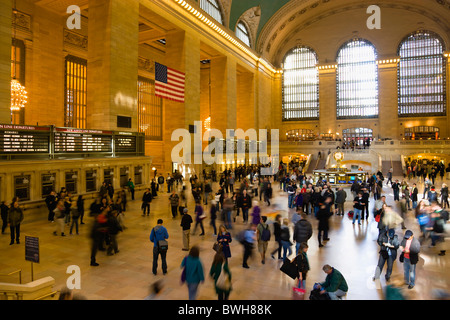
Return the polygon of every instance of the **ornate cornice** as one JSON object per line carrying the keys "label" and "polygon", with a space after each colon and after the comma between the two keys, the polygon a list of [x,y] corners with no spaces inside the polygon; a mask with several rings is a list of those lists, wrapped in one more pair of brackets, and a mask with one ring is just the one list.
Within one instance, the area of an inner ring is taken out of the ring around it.
{"label": "ornate cornice", "polygon": [[64,36],[63,34],[64,40],[64,44],[69,45],[71,45],[81,49],[86,50],[88,49],[88,37],[77,33],[72,31],[68,29],[64,29]]}

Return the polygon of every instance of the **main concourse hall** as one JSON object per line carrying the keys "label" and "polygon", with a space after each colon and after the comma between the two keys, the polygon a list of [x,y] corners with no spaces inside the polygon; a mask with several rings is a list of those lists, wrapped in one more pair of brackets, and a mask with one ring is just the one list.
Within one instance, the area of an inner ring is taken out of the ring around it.
{"label": "main concourse hall", "polygon": [[[439,0],[5,0],[0,7],[0,189],[2,233],[0,237],[0,300],[55,300],[67,297],[91,300],[219,300],[292,300],[298,282],[280,270],[284,261],[298,261],[298,213],[305,213],[313,234],[307,239],[307,261],[304,299],[308,300],[315,284],[331,278],[340,285],[326,287],[320,296],[345,300],[440,300],[449,298],[448,251],[448,184],[450,180],[450,117],[449,113],[450,65],[450,1]],[[218,274],[231,273],[231,291],[217,289]],[[198,273],[188,273],[189,285],[180,283],[185,256],[189,266],[196,266]],[[161,230],[167,230],[168,250],[160,253],[154,244],[163,237]],[[220,255],[212,249],[219,237],[231,240]],[[184,230],[183,208],[192,218],[189,231]],[[393,247],[383,245],[390,232],[399,242]],[[262,242],[260,237],[266,224],[271,232],[270,240]],[[243,230],[247,230],[244,245],[238,241]],[[399,259],[406,247],[406,263]],[[221,224],[230,234],[222,237]],[[386,259],[380,274],[375,270]],[[282,241],[280,232],[290,231]],[[160,284],[160,294],[152,292]],[[279,230],[276,215],[281,217]],[[357,198],[360,190],[364,201]]]}

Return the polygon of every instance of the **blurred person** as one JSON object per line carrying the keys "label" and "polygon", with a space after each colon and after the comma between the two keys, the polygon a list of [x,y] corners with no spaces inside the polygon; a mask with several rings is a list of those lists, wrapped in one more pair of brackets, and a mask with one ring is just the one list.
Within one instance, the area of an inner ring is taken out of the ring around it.
{"label": "blurred person", "polygon": [[244,254],[243,255],[243,265],[242,263],[243,268],[249,268],[248,264],[248,260],[252,255],[252,254],[254,243],[256,239],[255,234],[256,226],[255,224],[251,224],[248,228],[244,230],[243,239]]}
{"label": "blurred person", "polygon": [[77,236],[79,233],[79,226],[78,222],[80,217],[80,213],[77,206],[75,202],[74,202],[71,204],[70,211],[72,222],[70,228],[70,235],[72,235],[73,228],[75,225],[75,229]]}
{"label": "blurred person", "polygon": [[385,263],[387,263],[387,268],[385,276],[386,282],[390,281],[391,276],[394,263],[397,257],[397,250],[400,244],[397,236],[394,229],[389,229],[389,230],[379,235],[377,242],[380,247],[378,264],[376,268],[374,277],[373,278],[374,281],[380,278],[381,273],[384,267]]}
{"label": "blurred person", "polygon": [[2,223],[2,234],[5,234],[6,227],[8,226],[8,217],[9,205],[7,205],[6,201],[2,201],[0,207]]}
{"label": "blurred person", "polygon": [[161,298],[161,294],[164,288],[162,280],[158,280],[151,284],[150,288],[149,289],[150,292],[148,296],[143,299],[145,300],[160,300]]}
{"label": "blurred person", "polygon": [[232,241],[232,237],[230,233],[226,228],[225,225],[220,225],[219,227],[219,231],[216,242],[222,245],[222,253],[224,257],[226,260],[231,257],[231,251],[230,244]]}
{"label": "blurred person", "polygon": [[280,237],[283,250],[283,261],[285,261],[292,254],[292,250],[291,248],[292,244],[290,240],[291,236],[289,226],[289,221],[287,218],[283,218],[283,223],[281,227],[281,232]]}
{"label": "blurred person", "polygon": [[56,207],[57,201],[57,199],[55,191],[51,191],[49,195],[46,197],[45,202],[49,212],[48,215],[48,221],[54,222],[54,212],[53,212]]}
{"label": "blurred person", "polygon": [[203,266],[199,256],[200,252],[198,246],[193,246],[190,250],[188,256],[183,259],[181,264],[181,268],[185,267],[186,271],[186,282],[188,289],[189,300],[195,300],[197,296],[198,288],[199,284],[205,281],[204,275]]}
{"label": "blurred person", "polygon": [[218,285],[218,280],[223,271],[225,273],[231,283],[231,272],[227,261],[224,257],[222,253],[216,251],[210,270],[209,274],[214,280],[215,291],[218,296],[218,300],[228,300],[232,289],[231,285],[227,288],[223,288]]}
{"label": "blurred person", "polygon": [[202,206],[200,203],[201,200],[197,200],[196,202],[195,209],[195,224],[194,229],[192,234],[194,235],[197,229],[197,226],[200,225],[201,231],[202,232],[198,235],[202,236],[205,235],[203,223],[203,221],[206,217]]}
{"label": "blurred person", "polygon": [[108,212],[107,224],[109,239],[109,245],[107,251],[107,255],[113,255],[113,250],[115,254],[119,253],[117,236],[119,232],[123,231],[123,230],[117,218],[118,213],[116,210],[112,210]]}
{"label": "blurred person", "polygon": [[407,300],[407,294],[403,289],[403,280],[401,276],[402,275],[393,275],[391,279],[387,285],[386,286],[384,290],[385,297],[383,298],[386,300]]}
{"label": "blurred person", "polygon": [[56,207],[54,210],[54,217],[56,221],[55,227],[55,231],[52,233],[56,236],[58,232],[62,235],[60,236],[65,236],[64,232],[65,226],[65,221],[64,202],[60,199],[57,203]]}
{"label": "blurred person", "polygon": [[271,232],[270,233],[269,225],[265,222],[267,222],[267,217],[265,216],[261,216],[260,222],[257,226],[256,231],[256,241],[257,239],[258,250],[261,256],[261,263],[265,265],[265,257],[268,245],[268,241],[270,240],[270,236]]}
{"label": "blurred person", "polygon": [[84,200],[83,195],[79,195],[76,202],[76,206],[79,213],[80,220],[80,224],[86,224],[83,221],[85,211],[84,204]]}
{"label": "blurred person", "polygon": [[404,282],[408,285],[408,289],[414,288],[416,279],[416,267],[418,260],[419,262],[420,245],[419,241],[415,238],[411,230],[407,230],[401,243],[399,248],[402,252],[400,261],[403,262],[404,270]]}
{"label": "blurred person", "polygon": [[[328,241],[330,240],[328,236],[329,226],[329,219],[331,215],[330,210],[331,200],[332,202],[331,198],[327,198],[323,203],[320,203],[318,212],[317,213],[317,219],[319,220],[318,227],[318,239],[319,247],[323,247],[322,240],[324,241]],[[362,214],[362,210],[361,213],[359,214]]]}
{"label": "blurred person", "polygon": [[163,220],[158,218],[157,224],[152,230],[150,234],[150,241],[153,242],[153,260],[152,273],[157,276],[158,257],[161,256],[162,269],[164,276],[167,272],[167,263],[166,258],[167,252],[167,248],[164,248],[159,245],[159,241],[166,241],[169,237],[168,231],[163,225]]}
{"label": "blurred person", "polygon": [[216,222],[217,216],[217,209],[216,202],[215,200],[211,200],[210,215],[210,224],[213,228],[213,235],[216,236],[217,234]]}
{"label": "blurred person", "polygon": [[282,250],[281,235],[281,215],[279,214],[277,214],[273,223],[274,228],[273,235],[274,233],[275,242],[277,243],[277,247],[271,252],[271,256],[274,260],[275,259],[274,255],[277,251],[278,255],[278,259],[280,260],[282,259],[281,254]]}
{"label": "blurred person", "polygon": [[15,199],[11,205],[8,211],[8,222],[10,226],[10,239],[11,237],[10,245],[14,244],[14,239],[16,242],[16,244],[20,244],[20,231],[21,223],[23,222],[24,218],[23,210],[22,209],[19,205],[19,201]]}
{"label": "blurred person", "polygon": [[347,195],[345,191],[342,187],[339,187],[337,192],[336,193],[335,202],[337,206],[337,215],[344,215],[344,207]]}
{"label": "blurred person", "polygon": [[91,232],[91,249],[90,266],[100,266],[96,261],[96,254],[98,250],[104,250],[103,245],[106,235],[108,231],[108,219],[107,215],[110,209],[107,206],[101,213],[94,217],[94,221]]}
{"label": "blurred person", "polygon": [[448,193],[448,187],[444,182],[440,191],[441,199],[441,205],[443,209],[448,208],[449,208]]}
{"label": "blurred person", "polygon": [[193,220],[191,216],[188,212],[188,208],[184,208],[183,210],[183,214],[182,216],[180,225],[182,228],[183,235],[182,236],[183,242],[183,246],[182,250],[185,251],[189,251],[190,245],[190,231],[191,225],[193,222]]}
{"label": "blurred person", "polygon": [[176,192],[175,188],[173,188],[172,193],[169,197],[170,207],[171,205],[172,218],[176,218],[179,204],[180,202],[179,196]]}
{"label": "blurred person", "polygon": [[346,294],[348,290],[348,286],[346,281],[341,272],[327,264],[321,269],[327,274],[325,281],[319,284],[318,287],[320,290],[320,294],[328,293],[331,300],[337,300]]}

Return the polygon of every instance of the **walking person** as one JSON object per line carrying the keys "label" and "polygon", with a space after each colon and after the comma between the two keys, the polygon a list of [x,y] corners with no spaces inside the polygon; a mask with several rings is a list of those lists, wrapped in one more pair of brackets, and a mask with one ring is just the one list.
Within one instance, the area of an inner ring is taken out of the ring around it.
{"label": "walking person", "polygon": [[344,205],[346,200],[347,194],[343,188],[341,187],[339,187],[337,192],[336,193],[335,202],[337,206],[337,213],[338,217],[339,215],[343,216],[344,214]]}
{"label": "walking person", "polygon": [[54,220],[54,212],[53,212],[56,207],[57,201],[57,199],[55,191],[51,191],[49,195],[46,197],[45,202],[47,206],[49,212],[48,215],[48,221],[53,222]]}
{"label": "walking person", "polygon": [[201,231],[202,232],[198,235],[202,236],[205,235],[203,223],[203,220],[207,217],[205,216],[203,208],[200,203],[200,199],[196,201],[195,211],[196,219],[195,217],[195,222],[196,222],[194,227],[193,234],[194,235],[197,229],[197,226],[200,225]]}
{"label": "walking person", "polygon": [[242,266],[247,269],[249,268],[248,264],[248,260],[252,255],[252,254],[254,243],[256,239],[255,234],[256,226],[255,224],[251,224],[248,228],[244,230],[243,239],[242,243],[244,248],[243,260],[243,264]]}
{"label": "walking person", "polygon": [[296,254],[298,255],[300,251],[300,247],[302,243],[306,243],[306,245],[308,241],[311,237],[313,233],[313,230],[312,225],[307,219],[307,215],[301,211],[300,216],[302,218],[295,223],[294,228],[293,239],[296,244]]}
{"label": "walking person", "polygon": [[60,236],[65,236],[64,232],[65,226],[65,213],[64,204],[62,200],[59,200],[57,204],[55,209],[54,210],[54,217],[56,221],[55,227],[55,231],[52,233],[56,236],[58,232],[62,235]]}
{"label": "walking person", "polygon": [[283,261],[284,261],[289,258],[289,257],[292,253],[292,249],[291,248],[292,244],[290,240],[291,236],[289,226],[289,221],[287,218],[283,218],[283,223],[281,227],[281,233],[280,237],[283,250]]}
{"label": "walking person", "polygon": [[9,209],[8,214],[8,220],[10,227],[10,239],[11,237],[10,245],[14,244],[14,239],[16,242],[16,244],[20,244],[20,230],[21,224],[24,219],[23,209],[19,206],[19,200],[15,198]]}
{"label": "walking person", "polygon": [[84,204],[84,200],[83,195],[79,195],[77,199],[76,206],[78,210],[80,219],[80,224],[86,224],[83,221],[85,211]]}
{"label": "walking person", "polygon": [[404,270],[404,282],[408,285],[408,289],[414,288],[416,279],[416,266],[419,259],[420,247],[420,243],[414,236],[412,230],[407,230],[401,243],[399,249],[402,251],[400,259],[400,262],[403,262]]}
{"label": "walking person", "polygon": [[265,265],[265,257],[268,245],[268,241],[270,240],[270,235],[271,235],[270,231],[269,226],[266,222],[267,221],[267,217],[265,216],[261,216],[261,218],[260,222],[257,226],[256,233],[256,237],[258,246],[258,250],[261,256],[261,263]]}
{"label": "walking person", "polygon": [[150,204],[152,200],[152,196],[151,192],[149,188],[147,188],[143,195],[142,200],[142,204],[141,208],[143,212],[142,216],[145,216],[147,212],[147,216],[149,216],[150,210]]}
{"label": "walking person", "polygon": [[115,254],[119,253],[118,245],[118,241],[117,237],[119,232],[123,231],[123,230],[117,218],[118,212],[119,211],[114,210],[110,210],[108,214],[108,221],[107,226],[108,224],[109,245],[107,251],[107,255],[111,256],[113,253]]}
{"label": "walking person", "polygon": [[198,288],[199,284],[205,281],[204,275],[203,266],[201,261],[199,257],[200,250],[199,250],[198,246],[193,246],[190,250],[188,256],[183,259],[181,264],[181,268],[185,268],[186,276],[186,282],[188,289],[188,294],[189,300],[195,300],[197,296]]}
{"label": "walking person", "polygon": [[128,189],[131,194],[131,200],[134,200],[135,198],[135,186],[131,178],[130,177],[127,183],[127,185]]}
{"label": "walking person", "polygon": [[317,213],[317,219],[319,220],[318,227],[318,239],[319,247],[323,247],[322,240],[324,241],[328,241],[329,240],[328,236],[329,226],[330,211],[329,207],[331,204],[331,198],[327,198],[324,202],[319,205],[319,209]]}
{"label": "walking person", "polygon": [[361,225],[361,219],[363,214],[363,210],[365,205],[363,197],[363,192],[361,191],[359,191],[353,202],[354,202],[354,211],[353,220],[352,224],[354,224],[357,216],[358,216],[358,224]]}
{"label": "walking person", "polygon": [[191,216],[188,212],[188,208],[184,208],[183,210],[183,214],[181,220],[180,226],[182,227],[183,237],[182,236],[183,242],[183,246],[182,250],[185,251],[189,251],[190,245],[189,247],[190,241],[190,231],[191,225],[193,222],[193,220]]}
{"label": "walking person", "polygon": [[163,242],[166,242],[169,237],[168,231],[163,225],[163,220],[158,218],[157,224],[152,230],[150,234],[150,240],[153,244],[153,259],[152,274],[157,275],[158,258],[161,256],[162,270],[165,275],[167,272],[167,264],[166,257],[168,249]]}
{"label": "walking person", "polygon": [[387,263],[387,268],[385,276],[386,282],[390,281],[391,276],[394,263],[397,257],[397,249],[399,248],[400,244],[398,237],[395,233],[395,229],[390,229],[385,232],[380,234],[377,240],[378,244],[380,247],[378,264],[377,265],[373,279],[374,281],[380,278],[380,276],[385,264]]}
{"label": "walking person", "polygon": [[80,213],[76,205],[76,203],[72,203],[70,210],[71,217],[72,221],[70,228],[70,235],[72,235],[73,228],[75,225],[75,229],[77,236],[79,233],[79,226],[78,221],[80,217]]}
{"label": "walking person", "polygon": [[[228,300],[230,294],[232,290],[231,283],[231,272],[227,261],[224,257],[222,253],[217,252],[214,257],[210,270],[209,274],[214,280],[215,290],[218,296],[218,300]],[[220,276],[224,276],[228,278],[228,285],[223,285],[218,281]]]}
{"label": "walking person", "polygon": [[275,220],[273,224],[274,228],[274,229],[273,233],[275,238],[275,242],[276,242],[278,247],[274,249],[271,253],[271,257],[274,259],[275,259],[274,255],[277,251],[278,255],[278,259],[280,260],[282,259],[281,254],[282,250],[281,235],[281,215],[279,214],[277,214],[275,218]]}
{"label": "walking person", "polygon": [[222,250],[221,251],[226,261],[227,261],[227,259],[231,257],[231,251],[230,244],[232,241],[232,237],[230,233],[226,228],[225,225],[220,225],[219,228],[219,232],[217,236],[217,241],[221,246]]}
{"label": "walking person", "polygon": [[90,266],[100,266],[96,261],[96,254],[98,250],[104,250],[103,245],[104,240],[108,231],[107,219],[107,213],[111,210],[107,206],[102,212],[94,217],[94,222],[92,228],[91,235],[91,249]]}
{"label": "walking person", "polygon": [[172,191],[172,193],[169,197],[170,207],[171,205],[172,218],[175,219],[177,215],[178,208],[180,201],[179,196],[176,192],[175,187]]}

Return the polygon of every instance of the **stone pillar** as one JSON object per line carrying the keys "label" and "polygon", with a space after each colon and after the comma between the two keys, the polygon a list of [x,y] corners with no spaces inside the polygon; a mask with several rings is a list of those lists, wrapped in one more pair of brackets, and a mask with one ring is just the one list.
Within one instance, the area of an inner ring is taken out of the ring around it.
{"label": "stone pillar", "polygon": [[[172,163],[171,154],[173,147],[179,143],[178,141],[171,142],[172,132],[177,129],[189,129],[189,125],[194,125],[194,121],[205,120],[200,118],[200,42],[199,38],[184,31],[169,32],[166,36],[166,49],[165,60],[161,63],[175,70],[185,73],[185,103],[175,102],[164,98],[164,131],[163,135],[164,145],[164,165],[163,176],[166,177],[168,172],[172,172]],[[191,162],[194,162],[193,151],[193,140],[191,140]],[[191,133],[191,139],[195,136]],[[191,169],[195,168],[192,164]],[[198,168],[196,170],[198,175]]]}
{"label": "stone pillar", "polygon": [[139,0],[124,1],[120,0],[89,0],[89,17],[88,38],[89,36],[87,81],[88,91],[88,111],[87,124],[88,128],[110,130],[117,130],[117,116],[131,117],[131,129],[120,128],[120,130],[137,131],[137,90],[138,68],[138,50]]}
{"label": "stone pillar", "polygon": [[[317,134],[329,133],[330,132],[335,135],[337,131],[337,110],[336,81],[336,68],[331,64],[329,68],[319,68],[319,125],[318,132],[314,132]],[[340,136],[343,132],[339,132]]]}
{"label": "stone pillar", "polygon": [[378,123],[376,133],[374,130],[374,138],[384,138],[399,139],[401,133],[403,138],[404,131],[400,133],[398,123],[399,119],[398,114],[398,99],[397,62],[385,64],[378,64],[378,78],[379,110]]}
{"label": "stone pillar", "polygon": [[220,130],[225,138],[226,133],[226,129],[236,129],[236,123],[236,62],[225,56],[211,58],[211,107],[212,111],[211,122],[211,127]]}
{"label": "stone pillar", "polygon": [[10,109],[11,99],[11,57],[12,35],[12,0],[5,0],[0,7],[0,123],[4,123],[8,124],[11,123],[11,113]]}
{"label": "stone pillar", "polygon": [[256,129],[255,116],[256,116],[255,112],[254,91],[254,74],[250,72],[242,72],[237,75],[237,81],[236,114],[237,128],[243,129],[245,131],[251,128]]}

